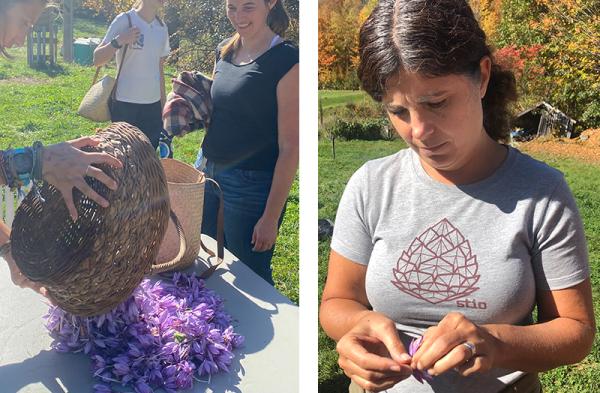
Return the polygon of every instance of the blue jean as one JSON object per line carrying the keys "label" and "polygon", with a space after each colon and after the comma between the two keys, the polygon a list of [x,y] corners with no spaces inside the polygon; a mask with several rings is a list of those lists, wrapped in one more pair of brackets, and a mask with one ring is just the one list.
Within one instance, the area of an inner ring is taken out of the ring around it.
{"label": "blue jean", "polygon": [[[255,252],[251,243],[254,227],[264,211],[270,190],[273,178],[272,172],[234,168],[225,168],[208,161],[204,170],[206,176],[215,180],[220,186],[223,192],[224,200],[224,229],[225,247],[257,274],[268,282],[273,285],[271,261],[275,247],[263,252]],[[203,217],[201,232],[210,236],[216,238],[218,199],[218,193],[212,183],[207,183],[205,191]],[[280,227],[285,211],[285,207],[278,223]],[[196,167],[200,165],[201,152]]]}

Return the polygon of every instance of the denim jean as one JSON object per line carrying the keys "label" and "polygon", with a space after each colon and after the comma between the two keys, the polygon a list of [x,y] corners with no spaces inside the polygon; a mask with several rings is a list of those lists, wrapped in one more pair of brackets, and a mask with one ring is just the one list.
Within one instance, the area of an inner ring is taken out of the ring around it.
{"label": "denim jean", "polygon": [[[274,247],[264,252],[255,252],[251,243],[254,227],[264,212],[273,177],[273,172],[222,167],[210,161],[205,162],[205,168],[201,167],[202,157],[199,151],[196,167],[204,171],[207,177],[214,179],[220,186],[223,192],[224,200],[224,229],[225,247],[257,274],[273,286],[271,263]],[[201,232],[216,239],[216,220],[218,205],[218,194],[212,183],[207,183],[205,191],[203,217]],[[280,227],[285,211],[285,207],[278,224]]]}

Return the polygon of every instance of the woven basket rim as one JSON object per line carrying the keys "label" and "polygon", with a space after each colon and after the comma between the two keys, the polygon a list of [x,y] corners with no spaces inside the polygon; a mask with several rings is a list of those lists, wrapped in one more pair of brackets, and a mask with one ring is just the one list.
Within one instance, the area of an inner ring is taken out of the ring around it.
{"label": "woven basket rim", "polygon": [[187,171],[192,171],[197,174],[196,181],[180,182],[176,182],[167,180],[167,184],[176,184],[179,186],[197,186],[198,183],[206,183],[206,178],[205,173],[201,171],[190,165],[181,161],[174,159],[166,158],[161,160],[161,164],[162,162],[164,168],[165,164],[172,166],[177,167],[177,166]]}

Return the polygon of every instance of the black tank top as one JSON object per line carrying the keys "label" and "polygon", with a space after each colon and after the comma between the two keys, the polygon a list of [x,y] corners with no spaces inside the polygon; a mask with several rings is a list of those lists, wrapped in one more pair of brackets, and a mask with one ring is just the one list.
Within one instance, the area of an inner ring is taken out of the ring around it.
{"label": "black tank top", "polygon": [[[287,40],[272,47],[251,63],[240,65],[232,64],[230,58],[218,59],[211,91],[213,106],[210,125],[202,145],[203,152],[207,159],[216,163],[244,169],[273,171],[278,157],[277,86],[282,77],[299,61],[298,48]],[[219,52],[224,41],[216,50]]]}

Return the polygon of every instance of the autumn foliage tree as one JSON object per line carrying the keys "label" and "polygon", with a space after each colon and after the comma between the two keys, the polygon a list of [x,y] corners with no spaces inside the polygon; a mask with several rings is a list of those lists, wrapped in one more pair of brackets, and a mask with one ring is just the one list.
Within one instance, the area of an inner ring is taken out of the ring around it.
{"label": "autumn foliage tree", "polygon": [[494,44],[499,48],[495,55],[501,58],[516,52],[519,59],[516,69],[522,105],[543,100],[547,101],[578,121],[580,129],[596,126],[600,125],[600,0],[535,0],[528,2],[517,0],[503,0],[501,17],[494,31]]}
{"label": "autumn foliage tree", "polygon": [[[225,8],[225,0],[169,0],[166,4],[163,15],[162,15],[169,28],[171,46],[173,50],[170,61],[180,69],[195,69],[208,72],[212,70],[215,58],[215,48],[222,40],[233,35],[234,31],[226,15]],[[82,7],[90,9],[110,20],[120,13],[130,9],[137,0],[82,0]],[[298,43],[299,33],[299,0],[282,0],[290,15],[290,27],[287,38]]]}
{"label": "autumn foliage tree", "polygon": [[326,0],[319,3],[319,31],[318,35],[319,45],[319,88],[350,89],[357,89],[359,85],[356,70],[358,63],[358,36],[360,25],[365,21],[377,1],[371,0],[367,1],[361,0]]}
{"label": "autumn foliage tree", "polygon": [[[468,0],[495,51],[494,56],[498,62],[515,71],[520,97],[517,109],[523,109],[536,102],[545,100],[577,120],[580,129],[600,126],[600,0]],[[358,29],[377,2],[376,0],[320,0],[319,7],[319,87],[334,89],[357,89],[356,68],[358,61]]]}

